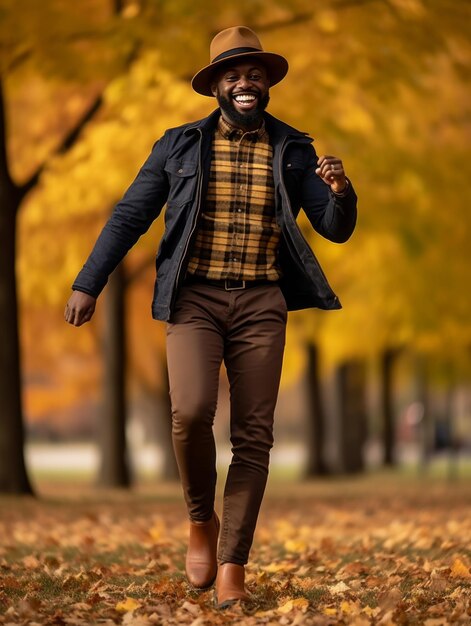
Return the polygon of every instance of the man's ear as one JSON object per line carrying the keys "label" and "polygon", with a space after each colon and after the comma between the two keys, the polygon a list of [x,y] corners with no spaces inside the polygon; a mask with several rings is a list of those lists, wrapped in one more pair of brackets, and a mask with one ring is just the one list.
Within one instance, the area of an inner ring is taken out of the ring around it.
{"label": "man's ear", "polygon": [[217,93],[217,84],[214,82],[212,82],[210,86],[211,91],[214,97],[216,97]]}

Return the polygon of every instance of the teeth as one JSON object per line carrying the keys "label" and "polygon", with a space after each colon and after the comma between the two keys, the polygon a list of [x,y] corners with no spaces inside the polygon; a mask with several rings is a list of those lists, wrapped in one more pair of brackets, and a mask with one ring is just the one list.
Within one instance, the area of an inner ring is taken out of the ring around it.
{"label": "teeth", "polygon": [[254,95],[245,94],[242,94],[234,96],[234,99],[238,102],[251,102],[255,100],[256,96]]}

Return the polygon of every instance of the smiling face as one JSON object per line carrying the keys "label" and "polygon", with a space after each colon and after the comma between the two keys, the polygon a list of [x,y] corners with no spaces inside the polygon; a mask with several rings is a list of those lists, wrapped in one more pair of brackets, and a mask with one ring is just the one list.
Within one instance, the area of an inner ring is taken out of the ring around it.
{"label": "smiling face", "polygon": [[211,86],[212,93],[216,97],[224,118],[228,123],[246,130],[254,130],[260,126],[262,114],[269,102],[269,80],[265,67],[253,57],[233,65],[225,65],[217,73]]}

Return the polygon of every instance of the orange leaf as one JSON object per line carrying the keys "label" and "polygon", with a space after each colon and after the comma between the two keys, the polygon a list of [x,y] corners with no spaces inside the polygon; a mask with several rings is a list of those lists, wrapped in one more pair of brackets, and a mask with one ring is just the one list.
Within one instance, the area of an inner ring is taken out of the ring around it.
{"label": "orange leaf", "polygon": [[31,555],[27,555],[29,556],[24,557],[22,561],[24,565],[27,569],[35,569],[39,568],[41,564],[39,560],[35,557]]}
{"label": "orange leaf", "polygon": [[451,577],[456,578],[471,578],[471,573],[469,568],[458,558],[454,562],[451,569]]}

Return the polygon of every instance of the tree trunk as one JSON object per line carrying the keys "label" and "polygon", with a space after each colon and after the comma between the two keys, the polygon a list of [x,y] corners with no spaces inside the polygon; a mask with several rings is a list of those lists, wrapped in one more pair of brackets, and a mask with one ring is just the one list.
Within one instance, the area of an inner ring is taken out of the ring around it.
{"label": "tree trunk", "polygon": [[456,391],[454,381],[450,381],[447,388],[444,411],[444,421],[447,435],[448,453],[448,459],[447,476],[448,480],[452,482],[458,478],[458,459],[459,449],[458,442],[456,437],[454,419],[454,399]]}
{"label": "tree trunk", "polygon": [[321,383],[319,373],[319,351],[317,347],[314,343],[309,342],[307,345],[308,364],[307,369],[307,390],[308,406],[307,437],[308,457],[306,470],[305,474],[307,478],[328,474],[328,470],[324,461],[323,455],[325,446],[325,413],[322,401],[321,392]]}
{"label": "tree trunk", "polygon": [[0,438],[0,493],[31,494],[32,488],[27,473],[24,458],[24,428],[21,389],[20,356],[15,260],[16,260],[16,229],[18,209],[21,199],[21,191],[14,184],[10,177],[7,162],[5,117],[2,86],[0,81],[0,415],[1,419]]}
{"label": "tree trunk", "polygon": [[424,355],[417,356],[417,374],[418,400],[422,407],[422,418],[420,424],[420,446],[419,473],[425,473],[428,469],[431,459],[432,461],[434,442],[434,422],[431,409],[428,366],[427,359]]}
{"label": "tree trunk", "polygon": [[340,437],[340,465],[343,472],[349,474],[357,473],[364,470],[364,460],[363,449],[367,435],[367,417],[365,392],[366,386],[366,368],[364,363],[359,361],[349,361],[340,365],[337,372],[337,382],[339,397]]}
{"label": "tree trunk", "polygon": [[124,266],[122,262],[111,275],[108,283],[105,304],[104,355],[104,386],[103,411],[99,418],[99,442],[101,457],[101,463],[98,480],[99,486],[114,487],[128,487],[131,482],[126,443],[126,362],[125,321],[125,283]]}
{"label": "tree trunk", "polygon": [[1,418],[0,439],[0,493],[32,494],[32,488],[26,470],[24,456],[24,428],[21,389],[20,358],[17,295],[15,278],[16,220],[16,211],[8,195],[8,191],[0,182],[0,354],[0,414]]}
{"label": "tree trunk", "polygon": [[[37,184],[44,166],[40,165],[27,181],[21,186],[16,185],[10,175],[8,164],[7,143],[7,126],[2,78],[0,74],[0,426],[0,492],[23,494],[32,494],[32,489],[27,473],[24,458],[24,446],[25,432],[22,406],[20,348],[16,270],[16,242],[17,218],[22,200]],[[100,108],[102,102],[101,97],[96,98],[57,148],[57,152],[64,152],[73,146],[86,124],[91,120]]]}
{"label": "tree trunk", "polygon": [[393,370],[395,359],[398,352],[394,349],[385,349],[381,356],[381,400],[383,423],[383,464],[386,466],[393,466],[396,464],[394,455],[395,443],[395,427],[393,397]]}

